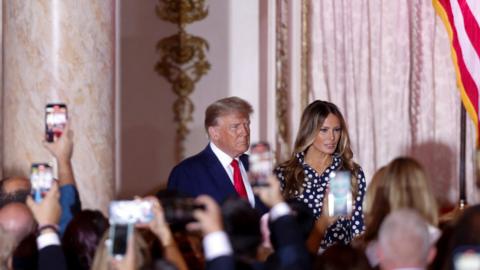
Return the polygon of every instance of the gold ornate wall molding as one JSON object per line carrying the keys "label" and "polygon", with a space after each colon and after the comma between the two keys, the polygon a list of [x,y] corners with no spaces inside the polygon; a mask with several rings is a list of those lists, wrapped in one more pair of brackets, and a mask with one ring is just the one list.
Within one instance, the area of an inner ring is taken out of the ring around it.
{"label": "gold ornate wall molding", "polygon": [[[276,70],[276,108],[277,134],[276,138],[277,160],[282,161],[290,158],[293,141],[292,140],[292,125],[290,117],[291,113],[292,101],[291,95],[295,95],[300,94],[300,110],[302,110],[309,104],[311,74],[310,65],[310,31],[311,25],[310,21],[311,13],[310,15],[311,0],[301,0],[299,12],[301,12],[299,26],[297,24],[293,27],[293,17],[298,17],[293,15],[292,5],[298,0],[276,0],[276,23],[275,27],[276,37],[276,54],[275,58]],[[296,54],[292,53],[291,43],[291,39],[295,36],[293,31],[300,31],[301,40],[300,49],[300,66],[293,66],[291,57]],[[300,71],[300,90],[291,84],[292,74]]]}
{"label": "gold ornate wall molding", "polygon": [[310,52],[310,47],[311,41],[310,39],[311,35],[310,28],[310,24],[311,0],[302,0],[302,5],[301,10],[302,14],[301,21],[302,19],[301,26],[301,105],[302,111],[309,103],[309,99],[311,87],[310,83],[311,81],[311,68],[310,61],[311,57]]}
{"label": "gold ornate wall molding", "polygon": [[177,98],[173,105],[174,119],[177,125],[175,143],[176,160],[179,161],[184,158],[184,142],[190,131],[187,124],[193,120],[192,116],[194,109],[194,105],[189,96],[193,93],[196,83],[210,70],[210,64],[206,58],[205,52],[209,49],[208,42],[203,38],[189,34],[185,29],[186,25],[202,20],[208,16],[208,10],[205,6],[205,0],[159,0],[159,4],[156,7],[156,13],[161,19],[178,25],[178,33],[162,39],[157,43],[156,48],[160,55],[160,59],[155,66],[155,70],[172,84],[172,90],[176,94]]}
{"label": "gold ornate wall molding", "polygon": [[275,82],[276,96],[276,114],[277,126],[276,147],[276,160],[281,162],[289,158],[291,152],[290,143],[290,135],[289,112],[288,108],[289,102],[290,73],[289,64],[289,45],[288,47],[289,29],[288,25],[289,19],[288,0],[276,0],[276,23],[275,27],[276,39],[276,52],[275,56],[276,70],[276,78]]}

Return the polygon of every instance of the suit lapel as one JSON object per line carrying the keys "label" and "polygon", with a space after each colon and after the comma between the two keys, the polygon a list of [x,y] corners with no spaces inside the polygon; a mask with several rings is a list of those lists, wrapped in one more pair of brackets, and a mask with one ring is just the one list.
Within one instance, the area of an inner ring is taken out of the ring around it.
{"label": "suit lapel", "polygon": [[229,178],[227,173],[220,162],[211,149],[209,144],[206,148],[204,151],[206,164],[206,165],[213,181],[213,183],[224,196],[225,198],[233,194],[237,194],[232,183]]}

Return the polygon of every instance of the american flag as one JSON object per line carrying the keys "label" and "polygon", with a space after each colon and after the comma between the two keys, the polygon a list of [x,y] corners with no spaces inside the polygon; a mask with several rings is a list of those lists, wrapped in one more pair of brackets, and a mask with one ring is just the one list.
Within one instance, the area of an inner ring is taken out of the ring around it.
{"label": "american flag", "polygon": [[461,94],[462,101],[467,112],[474,122],[477,132],[477,146],[479,146],[479,110],[480,69],[480,0],[433,0],[433,6],[445,24],[451,42],[452,56],[456,72],[457,81]]}

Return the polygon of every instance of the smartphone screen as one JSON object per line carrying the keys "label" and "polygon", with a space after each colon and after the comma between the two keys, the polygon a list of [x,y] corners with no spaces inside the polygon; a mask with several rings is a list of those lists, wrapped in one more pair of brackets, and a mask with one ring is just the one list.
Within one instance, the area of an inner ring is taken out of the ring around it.
{"label": "smartphone screen", "polygon": [[460,246],[454,250],[454,254],[453,261],[455,268],[456,269],[480,269],[480,247],[478,246]]}
{"label": "smartphone screen", "polygon": [[127,249],[128,237],[132,234],[133,230],[133,224],[111,224],[109,231],[109,237],[111,241],[110,248],[110,255],[116,259],[121,259],[126,253]]}
{"label": "smartphone screen", "polygon": [[142,224],[147,223],[154,219],[154,215],[152,209],[153,205],[151,201],[143,200],[125,200],[123,201],[113,201],[110,203],[109,210],[110,223],[115,224],[126,224],[130,223],[137,224]]}
{"label": "smartphone screen", "polygon": [[46,142],[53,142],[60,137],[64,129],[67,122],[67,108],[65,104],[47,104],[45,110]]}
{"label": "smartphone screen", "polygon": [[268,186],[267,178],[272,174],[273,166],[273,155],[270,149],[270,145],[265,142],[260,142],[252,145],[250,150],[249,161],[249,179],[252,186]]}
{"label": "smartphone screen", "polygon": [[47,163],[33,163],[31,166],[31,173],[30,178],[32,189],[32,196],[36,202],[41,202],[44,197],[51,187],[54,181],[53,176],[53,170],[51,166]]}
{"label": "smartphone screen", "polygon": [[337,171],[334,176],[330,178],[328,197],[328,216],[350,216],[352,209],[352,201],[351,180],[351,176],[350,172],[346,171]]}

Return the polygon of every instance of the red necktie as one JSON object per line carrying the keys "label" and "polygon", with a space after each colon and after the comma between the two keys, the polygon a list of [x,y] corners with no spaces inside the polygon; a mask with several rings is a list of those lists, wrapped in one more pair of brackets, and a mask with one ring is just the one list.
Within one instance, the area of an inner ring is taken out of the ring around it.
{"label": "red necktie", "polygon": [[241,173],[238,162],[235,158],[231,163],[231,165],[233,168],[233,180],[235,189],[237,192],[240,198],[248,199],[247,198],[247,194],[243,181]]}

